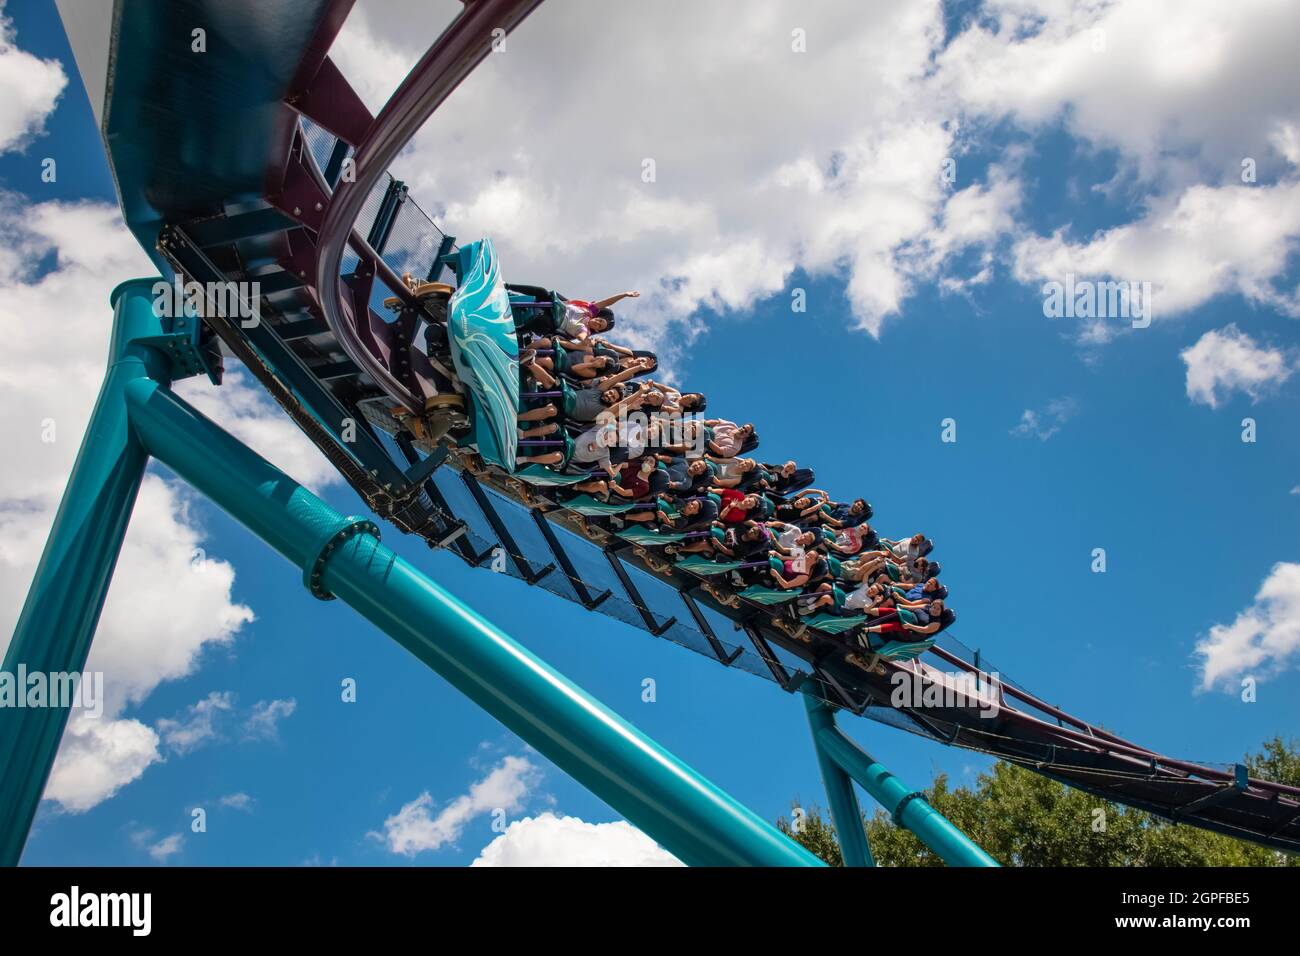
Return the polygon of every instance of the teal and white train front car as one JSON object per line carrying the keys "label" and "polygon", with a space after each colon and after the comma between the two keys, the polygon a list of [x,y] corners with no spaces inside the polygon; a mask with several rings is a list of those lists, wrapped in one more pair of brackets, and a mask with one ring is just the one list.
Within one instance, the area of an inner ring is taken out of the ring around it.
{"label": "teal and white train front car", "polygon": [[456,372],[467,391],[471,429],[469,440],[484,459],[511,473],[515,472],[517,415],[520,397],[518,343],[508,293],[501,275],[499,262],[492,240],[487,238],[462,246],[457,253],[458,286],[450,300],[448,310],[448,339]]}
{"label": "teal and white train front car", "polygon": [[[463,388],[471,430],[457,443],[462,447],[472,447],[487,462],[538,486],[567,486],[587,480],[587,474],[567,474],[539,465],[517,466],[519,413],[521,409],[518,336],[512,307],[516,298],[509,292],[493,242],[487,237],[461,247],[445,259],[457,275],[457,286],[447,305],[448,344],[455,372]],[[551,306],[558,315],[562,307],[559,298]]]}

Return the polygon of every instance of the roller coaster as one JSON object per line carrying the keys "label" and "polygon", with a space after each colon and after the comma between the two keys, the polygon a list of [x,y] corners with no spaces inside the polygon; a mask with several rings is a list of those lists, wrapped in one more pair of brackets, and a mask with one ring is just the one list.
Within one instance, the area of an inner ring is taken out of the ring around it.
{"label": "roller coaster", "polygon": [[[994,865],[994,861],[838,729],[836,714],[863,716],[948,745],[995,756],[1107,800],[1288,852],[1300,851],[1300,788],[1250,777],[1244,766],[1212,767],[1164,756],[1062,711],[1002,678],[946,628],[927,641],[880,646],[851,641],[843,618],[788,616],[777,598],[729,584],[724,567],[665,552],[655,533],[615,520],[628,508],[571,492],[577,477],[516,461],[514,431],[521,400],[513,321],[521,309],[554,307],[555,301],[511,294],[490,239],[457,245],[388,171],[402,149],[502,36],[531,14],[542,0],[471,0],[433,43],[377,115],[371,114],[328,54],[354,0],[197,0],[57,1],[101,130],[127,225],[159,268],[160,277],[127,282],[114,293],[115,338],[101,395],[4,664],[5,670],[82,671],[139,482],[150,456],[164,463],[299,566],[311,594],[348,603],[682,860],[692,864],[811,865],[816,859],[598,703],[387,549],[370,517],[344,517],[197,413],[168,388],[175,379],[204,374],[219,386],[227,357],[238,359],[380,519],[475,567],[487,567],[804,696],[835,829],[848,865],[871,864],[854,782],[951,864]],[[17,864],[69,714],[52,708],[0,712],[0,863]],[[189,307],[161,317],[154,307],[158,282],[196,291]],[[894,699],[900,682],[919,689],[906,707]],[[417,295],[420,284],[446,284],[447,296]],[[190,49],[195,28],[206,32],[203,58]]]}

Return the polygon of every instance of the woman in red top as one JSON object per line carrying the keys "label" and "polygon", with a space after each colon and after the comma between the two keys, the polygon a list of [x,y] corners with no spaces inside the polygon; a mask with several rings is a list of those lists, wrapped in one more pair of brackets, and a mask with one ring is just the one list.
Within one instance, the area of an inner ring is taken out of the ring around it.
{"label": "woman in red top", "polygon": [[750,512],[758,506],[759,502],[756,495],[747,494],[731,487],[720,491],[721,505],[719,519],[725,524],[738,524],[748,519]]}

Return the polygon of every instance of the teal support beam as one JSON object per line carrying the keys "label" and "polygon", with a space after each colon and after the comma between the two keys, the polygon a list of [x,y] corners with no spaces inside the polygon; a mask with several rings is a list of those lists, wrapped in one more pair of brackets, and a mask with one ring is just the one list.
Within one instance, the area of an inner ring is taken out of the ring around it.
{"label": "teal support beam", "polygon": [[822,702],[809,702],[809,712],[813,727],[814,742],[820,760],[823,756],[843,770],[891,813],[896,824],[909,830],[949,865],[963,866],[996,867],[998,863],[928,803],[920,792],[910,790],[895,776],[841,732],[835,724],[833,710]]}
{"label": "teal support beam", "polygon": [[818,732],[826,728],[835,729],[834,712],[830,707],[806,692],[803,696],[806,705],[816,753],[833,823],[845,867],[863,867],[874,866],[860,806],[850,776],[828,756],[818,742]]}
{"label": "teal support beam", "polygon": [[[83,670],[147,462],[147,453],[130,428],[123,391],[128,382],[145,377],[165,384],[171,380],[171,361],[154,345],[166,339],[161,320],[153,314],[152,280],[135,280],[115,288],[111,298],[115,319],[107,373],[3,663],[4,673],[80,674]],[[16,866],[56,755],[70,711],[64,706],[0,707],[0,865]]]}
{"label": "teal support beam", "polygon": [[132,422],[148,451],[304,571],[305,580],[318,596],[341,598],[476,703],[686,863],[694,865],[818,865],[819,860],[613,713],[379,542],[369,523],[347,518],[241,444],[157,382],[140,377],[127,386],[126,396]]}

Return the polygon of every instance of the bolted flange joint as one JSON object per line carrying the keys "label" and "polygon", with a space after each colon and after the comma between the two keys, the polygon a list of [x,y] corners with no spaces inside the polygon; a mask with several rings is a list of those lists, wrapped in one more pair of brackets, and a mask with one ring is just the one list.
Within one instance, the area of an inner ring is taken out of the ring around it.
{"label": "bolted flange joint", "polygon": [[350,540],[359,535],[368,534],[379,540],[381,536],[379,527],[372,521],[363,517],[352,516],[346,519],[327,536],[322,540],[315,558],[304,566],[304,583],[313,596],[322,600],[332,600],[336,597],[323,586],[323,575],[326,562],[336,549],[342,547]]}
{"label": "bolted flange joint", "polygon": [[904,796],[893,810],[892,817],[894,823],[901,829],[907,829],[902,820],[902,815],[904,810],[910,802],[916,799],[924,799],[924,793],[920,791],[912,791]]}

